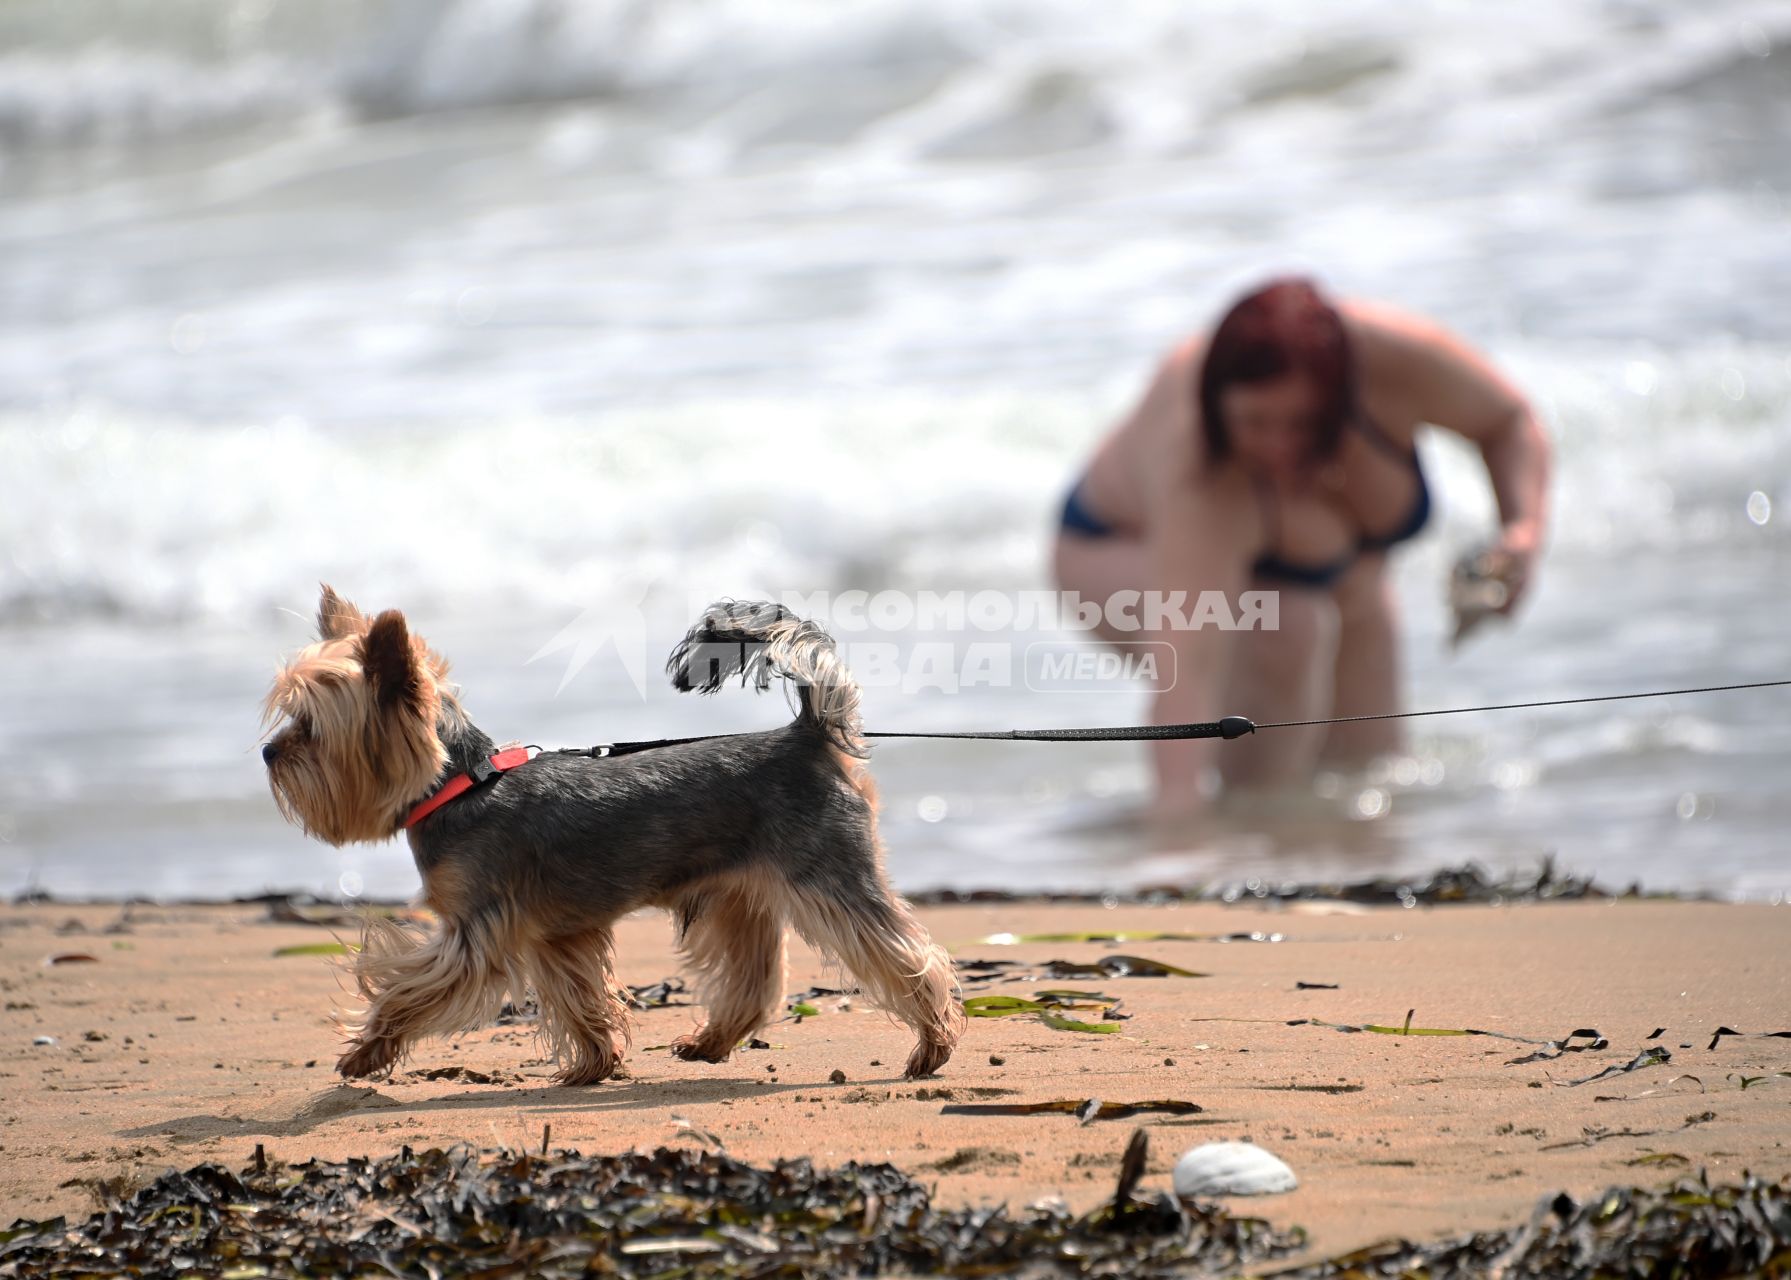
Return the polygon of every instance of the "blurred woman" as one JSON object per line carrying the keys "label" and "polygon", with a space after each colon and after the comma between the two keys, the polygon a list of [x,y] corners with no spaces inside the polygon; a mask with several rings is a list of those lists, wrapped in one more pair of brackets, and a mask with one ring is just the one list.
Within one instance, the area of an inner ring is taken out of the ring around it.
{"label": "blurred woman", "polygon": [[[1175,659],[1162,668],[1151,717],[1156,724],[1211,720],[1236,712],[1266,723],[1399,711],[1399,635],[1386,564],[1391,550],[1425,528],[1432,497],[1413,442],[1420,423],[1451,429],[1476,445],[1484,458],[1501,515],[1497,548],[1508,588],[1505,613],[1522,600],[1543,541],[1550,457],[1547,439],[1523,396],[1481,355],[1429,321],[1374,302],[1327,300],[1310,281],[1276,280],[1238,300],[1210,335],[1195,336],[1168,353],[1139,405],[1103,438],[1065,502],[1053,560],[1060,588],[1103,603],[1117,591],[1222,592],[1233,601],[1248,588],[1278,592],[1279,628],[1244,631],[1207,627],[1123,631],[1103,622],[1099,633],[1112,642],[1167,641]],[[1308,781],[1321,763],[1353,766],[1401,748],[1399,721],[1281,729],[1226,743],[1207,740],[1153,744],[1160,817],[1197,812],[1217,786]]]}

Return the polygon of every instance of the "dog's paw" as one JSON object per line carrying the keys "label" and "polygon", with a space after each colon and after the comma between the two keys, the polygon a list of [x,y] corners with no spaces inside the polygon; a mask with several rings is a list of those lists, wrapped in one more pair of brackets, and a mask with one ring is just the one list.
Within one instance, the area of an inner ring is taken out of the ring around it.
{"label": "dog's paw", "polygon": [[355,1044],[337,1060],[336,1069],[341,1076],[352,1079],[363,1078],[381,1073],[389,1068],[397,1058],[396,1047],[388,1041],[372,1040]]}
{"label": "dog's paw", "polygon": [[712,1063],[724,1062],[731,1054],[733,1045],[727,1045],[718,1047],[695,1033],[677,1038],[671,1045],[671,1051],[675,1057],[688,1061],[702,1061]]}
{"label": "dog's paw", "polygon": [[562,1072],[556,1077],[558,1084],[568,1087],[577,1087],[595,1085],[616,1075],[620,1064],[614,1057],[604,1059],[578,1063]]}
{"label": "dog's paw", "polygon": [[904,1068],[904,1077],[911,1079],[920,1079],[934,1075],[951,1057],[955,1046],[951,1044],[923,1041],[917,1044]]}

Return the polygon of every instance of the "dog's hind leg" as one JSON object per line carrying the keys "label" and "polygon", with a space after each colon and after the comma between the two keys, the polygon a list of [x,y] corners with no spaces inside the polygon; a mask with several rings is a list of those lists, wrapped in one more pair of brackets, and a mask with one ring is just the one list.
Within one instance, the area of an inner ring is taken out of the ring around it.
{"label": "dog's hind leg", "polygon": [[910,1079],[931,1075],[949,1059],[966,1025],[951,959],[944,949],[932,941],[906,903],[894,894],[876,865],[871,848],[859,847],[852,858],[835,863],[826,883],[791,886],[791,914],[795,926],[814,947],[840,962],[844,969],[861,983],[875,1002],[914,1030],[920,1038],[904,1069]]}
{"label": "dog's hind leg", "polygon": [[671,1050],[682,1059],[715,1062],[724,1061],[743,1040],[775,1017],[782,1001],[785,978],[784,921],[778,904],[782,895],[758,873],[747,873],[721,884],[694,889],[674,908],[679,922],[679,943],[698,979],[698,994],[706,1009],[707,1019],[697,1030],[675,1041]]}
{"label": "dog's hind leg", "polygon": [[629,1014],[613,976],[613,937],[606,927],[527,943],[524,958],[541,1008],[541,1033],[561,1066],[560,1083],[571,1086],[596,1084],[612,1074],[630,1037]]}

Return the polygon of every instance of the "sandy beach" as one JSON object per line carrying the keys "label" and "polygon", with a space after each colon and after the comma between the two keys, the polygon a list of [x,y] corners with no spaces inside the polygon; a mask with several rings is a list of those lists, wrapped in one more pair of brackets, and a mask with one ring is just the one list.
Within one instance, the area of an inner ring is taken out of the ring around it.
{"label": "sandy beach", "polygon": [[[1030,1016],[974,1020],[958,1054],[936,1080],[900,1080],[907,1033],[859,1001],[817,997],[818,1015],[771,1026],[766,1043],[718,1066],[680,1063],[662,1048],[695,1017],[687,1006],[641,1010],[625,1078],[584,1090],[557,1088],[525,1022],[428,1044],[392,1078],[346,1086],[330,1070],[338,1046],[328,1015],[345,997],[330,957],[276,952],[331,941],[327,928],[269,921],[263,905],[153,907],[30,905],[0,911],[0,1219],[86,1214],[102,1181],[140,1180],[206,1160],[241,1166],[260,1144],[277,1160],[388,1154],[406,1144],[538,1147],[549,1125],[552,1145],[594,1153],[714,1141],[748,1161],[807,1154],[821,1164],[886,1159],[935,1184],[941,1204],[1023,1203],[1057,1194],[1079,1209],[1110,1193],[1120,1154],[1136,1124],[1152,1134],[1150,1183],[1163,1188],[1176,1155],[1203,1140],[1250,1139],[1286,1159],[1302,1182],[1297,1192],[1237,1203],[1238,1209],[1309,1230],[1313,1253],[1328,1255],[1395,1234],[1420,1239],[1519,1220],[1543,1193],[1662,1183],[1702,1166],[1715,1178],[1791,1172],[1791,1038],[1791,969],[1784,907],[1623,900],[1518,906],[1399,909],[995,904],[925,908],[924,921],[960,960],[1097,962],[1115,954],[1143,956],[1202,976],[979,982],[966,993],[1026,996],[1042,988],[1077,987],[1121,1001],[1119,1033],[1059,1031]],[[955,1107],[1064,1100],[1193,1102],[1199,1113],[1078,1122],[1074,1115],[967,1115]],[[666,919],[642,915],[621,929],[621,979],[645,986],[678,972]],[[1519,1064],[1543,1046],[1487,1036],[1389,1035],[1334,1027],[1406,1024],[1417,1028],[1474,1029],[1543,1041],[1594,1028],[1609,1045]],[[1097,932],[1281,935],[1278,941],[986,942],[989,935]],[[792,946],[791,992],[837,982],[801,945]],[[1667,1059],[1576,1085],[1653,1047]]]}

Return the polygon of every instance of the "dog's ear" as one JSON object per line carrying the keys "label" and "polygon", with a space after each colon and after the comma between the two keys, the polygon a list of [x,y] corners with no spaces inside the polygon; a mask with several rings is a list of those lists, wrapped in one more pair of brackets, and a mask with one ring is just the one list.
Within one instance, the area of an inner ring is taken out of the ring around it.
{"label": "dog's ear", "polygon": [[413,642],[403,615],[398,610],[386,610],[372,620],[360,642],[360,660],[376,704],[382,710],[403,709],[426,712],[432,700],[433,683],[420,658],[421,646]]}
{"label": "dog's ear", "polygon": [[336,640],[365,631],[368,625],[367,619],[353,604],[337,594],[333,587],[322,583],[317,619],[319,638],[324,641]]}

